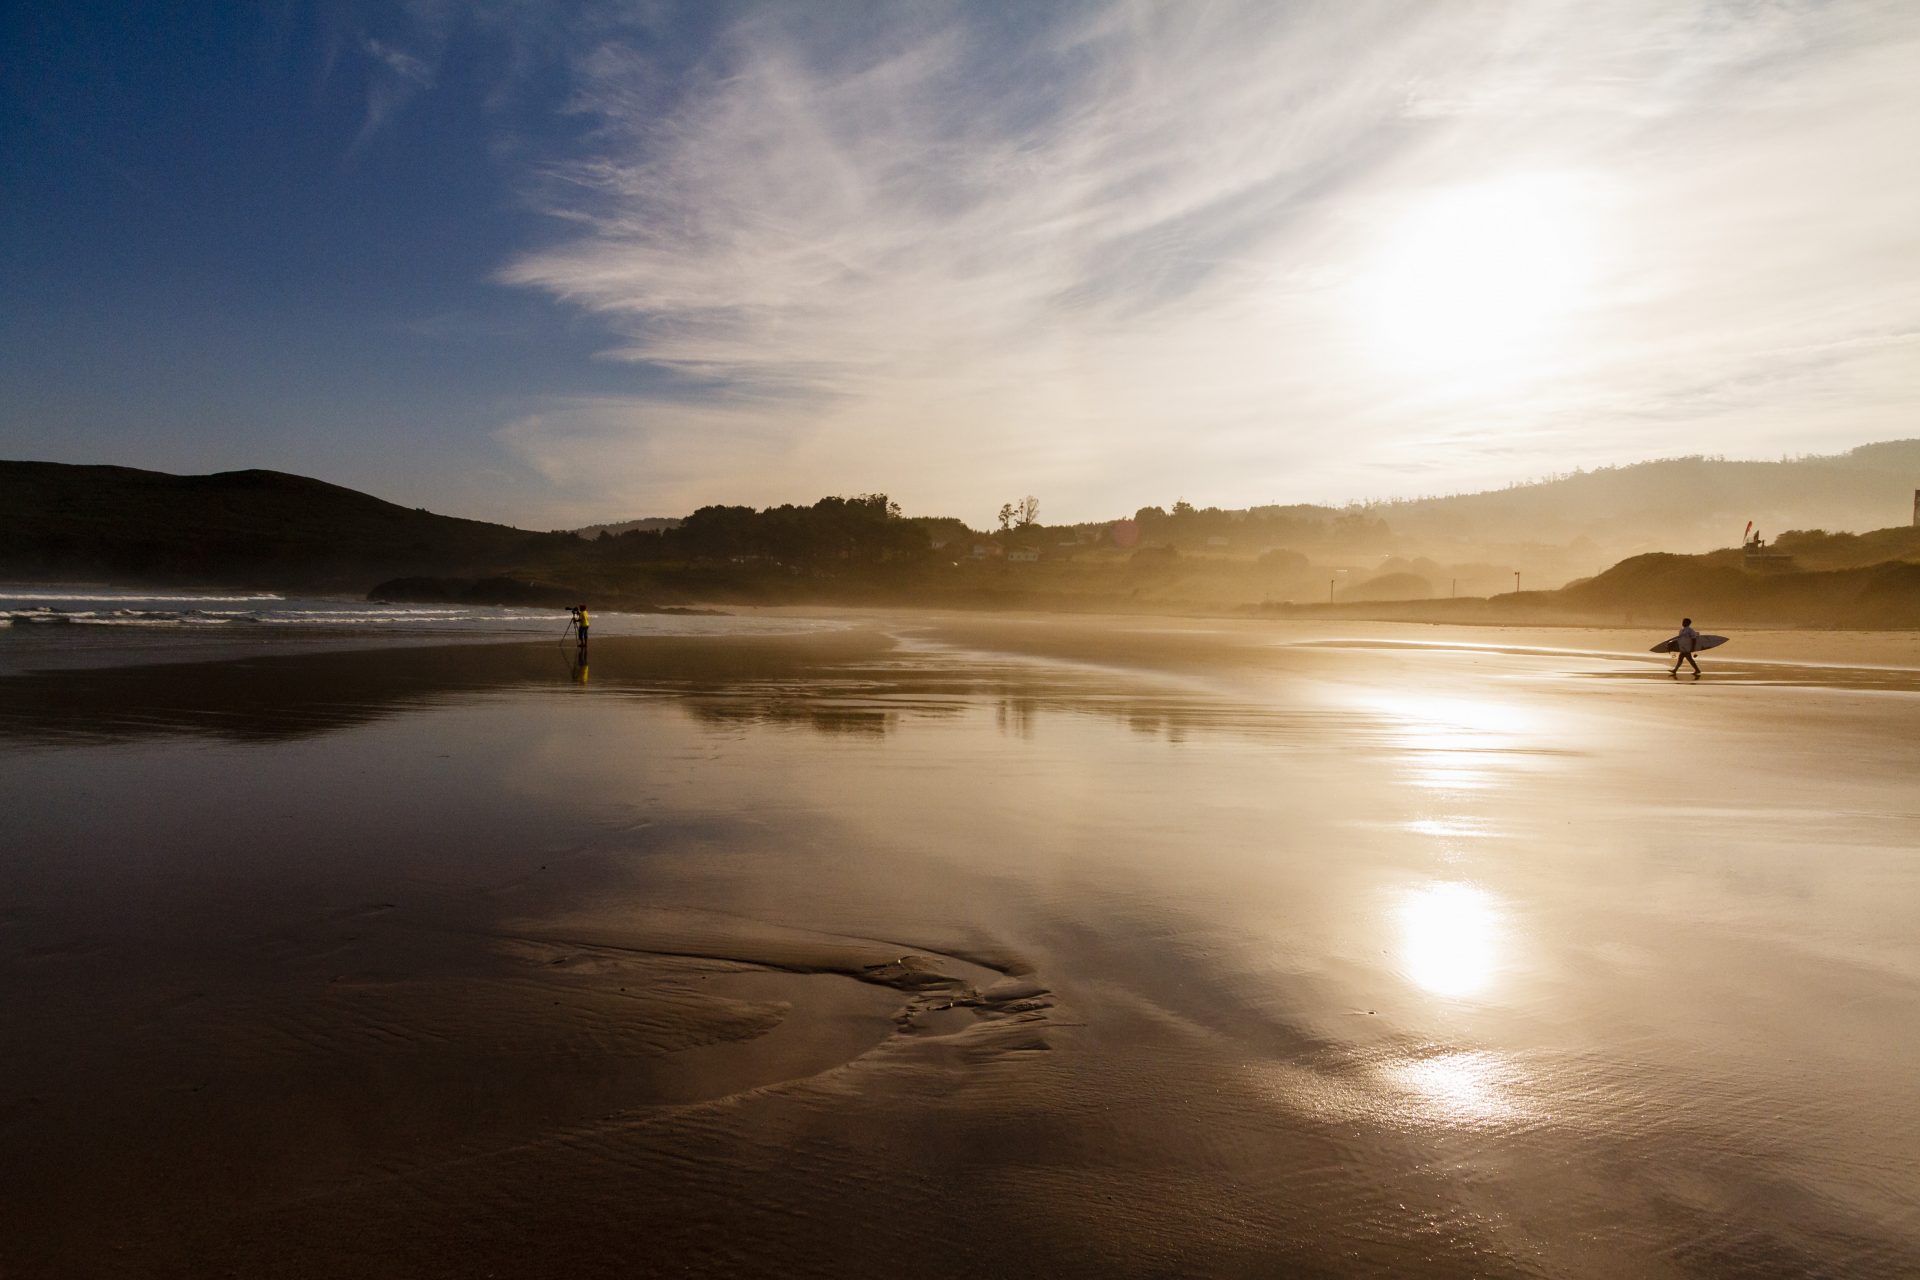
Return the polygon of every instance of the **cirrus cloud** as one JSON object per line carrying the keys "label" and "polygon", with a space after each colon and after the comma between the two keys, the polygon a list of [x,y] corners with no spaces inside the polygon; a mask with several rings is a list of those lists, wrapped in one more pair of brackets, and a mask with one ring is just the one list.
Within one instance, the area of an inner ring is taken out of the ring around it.
{"label": "cirrus cloud", "polygon": [[[579,153],[540,166],[538,197],[568,233],[504,266],[501,277],[587,310],[609,328],[608,357],[654,368],[674,389],[556,406],[515,419],[500,438],[570,493],[655,510],[707,500],[797,500],[830,490],[888,489],[913,507],[979,517],[1014,489],[1047,495],[1051,515],[1093,518],[1180,494],[1222,504],[1472,487],[1579,462],[1625,461],[1668,446],[1732,453],[1853,444],[1906,415],[1915,368],[1920,179],[1896,159],[1920,113],[1912,76],[1920,13],[1888,6],[1328,6],[1110,4],[1033,13],[963,7],[779,8],[749,13],[671,82],[642,42],[605,39],[573,61],[574,109],[590,125]],[[1552,181],[1586,261],[1552,338],[1500,353],[1494,378],[1382,360],[1380,330],[1354,302],[1408,210],[1461,189],[1519,179]]]}

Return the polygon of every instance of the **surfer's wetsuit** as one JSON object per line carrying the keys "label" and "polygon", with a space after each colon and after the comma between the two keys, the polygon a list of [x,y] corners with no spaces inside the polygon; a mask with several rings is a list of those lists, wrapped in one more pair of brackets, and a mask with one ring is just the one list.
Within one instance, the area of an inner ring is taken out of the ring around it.
{"label": "surfer's wetsuit", "polygon": [[1672,672],[1676,675],[1683,661],[1692,667],[1694,674],[1699,675],[1700,669],[1692,654],[1699,638],[1699,634],[1689,623],[1684,623],[1677,637],[1681,642],[1681,646],[1676,651],[1676,660]]}

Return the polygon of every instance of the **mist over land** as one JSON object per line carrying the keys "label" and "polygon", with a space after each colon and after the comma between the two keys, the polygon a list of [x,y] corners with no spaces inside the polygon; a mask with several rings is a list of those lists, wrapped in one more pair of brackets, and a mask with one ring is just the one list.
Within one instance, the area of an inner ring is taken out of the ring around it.
{"label": "mist over land", "polygon": [[[399,600],[642,609],[710,604],[860,603],[1075,610],[1329,612],[1456,621],[1612,621],[1693,611],[1756,624],[1904,626],[1920,622],[1912,578],[1920,533],[1904,523],[1920,463],[1920,441],[1887,441],[1832,456],[1761,462],[1679,457],[1477,493],[1336,508],[1303,504],[1225,510],[1178,501],[1094,523],[1048,525],[1041,498],[1008,503],[999,528],[975,529],[954,518],[905,513],[883,495],[855,495],[775,508],[713,505],[688,513],[542,533],[411,510],[317,480],[258,470],[185,478],[124,468],[0,463],[0,573],[25,582],[78,579],[321,590]],[[1748,521],[1756,523],[1761,540],[1741,548]]]}

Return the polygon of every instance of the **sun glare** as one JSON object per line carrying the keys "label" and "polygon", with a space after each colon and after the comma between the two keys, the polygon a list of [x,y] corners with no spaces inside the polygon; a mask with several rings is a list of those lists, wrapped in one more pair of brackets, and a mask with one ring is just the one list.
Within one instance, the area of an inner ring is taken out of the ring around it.
{"label": "sun glare", "polygon": [[1380,360],[1403,373],[1482,386],[1524,378],[1529,362],[1548,353],[1565,319],[1582,304],[1592,276],[1592,251],[1572,180],[1531,175],[1446,189],[1423,200],[1391,224],[1371,261],[1356,282],[1355,299],[1364,342]]}
{"label": "sun glare", "polygon": [[1485,988],[1492,978],[1497,962],[1498,917],[1492,900],[1486,892],[1469,884],[1446,882],[1427,885],[1408,893],[1397,906],[1401,934],[1400,958],[1403,969],[1415,984],[1438,995],[1457,998],[1471,996]]}

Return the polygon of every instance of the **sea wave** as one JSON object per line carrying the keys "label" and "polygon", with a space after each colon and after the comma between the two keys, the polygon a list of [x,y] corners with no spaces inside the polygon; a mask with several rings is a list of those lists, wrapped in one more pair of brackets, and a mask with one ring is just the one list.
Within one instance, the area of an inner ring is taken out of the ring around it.
{"label": "sea wave", "polygon": [[[401,604],[319,596],[285,596],[275,593],[190,594],[166,592],[145,595],[126,590],[39,589],[31,584],[0,583],[0,628],[22,628],[14,634],[23,640],[29,628],[50,627],[121,628],[122,642],[143,630],[156,636],[192,631],[230,634],[235,638],[310,631],[331,633],[358,632],[368,635],[496,635],[509,639],[562,633],[567,620],[563,611],[536,608],[447,604]],[[714,633],[787,633],[844,625],[817,620],[632,614],[597,610],[595,635],[694,635]]]}
{"label": "sea wave", "polygon": [[378,630],[518,632],[548,626],[548,616],[488,607],[436,606],[404,606],[282,597],[278,595],[191,596],[158,595],[138,596],[127,593],[38,593],[0,590],[0,626],[23,627],[45,626],[138,627],[167,629],[262,626],[278,628],[357,628]]}
{"label": "sea wave", "polygon": [[275,611],[277,616],[292,618],[317,617],[331,618],[348,614],[359,617],[446,618],[468,618],[478,616],[474,610],[463,608],[399,608],[383,607],[360,609],[292,609]]}
{"label": "sea wave", "polygon": [[8,626],[61,625],[101,626],[214,626],[259,620],[255,615],[236,611],[230,614],[211,614],[196,610],[176,611],[121,609],[109,611],[85,610],[38,609],[10,610],[0,615]]}
{"label": "sea wave", "polygon": [[216,602],[280,601],[287,598],[277,593],[230,595],[166,595],[120,592],[100,592],[94,593],[52,590],[0,591],[0,601],[54,601],[76,603],[181,603],[194,604]]}
{"label": "sea wave", "polygon": [[64,610],[41,607],[0,611],[0,620],[7,625],[166,626],[216,626],[251,624],[291,626],[338,625],[380,626],[478,623],[502,621],[468,611],[322,610],[278,611],[244,610],[222,611],[200,610]]}

